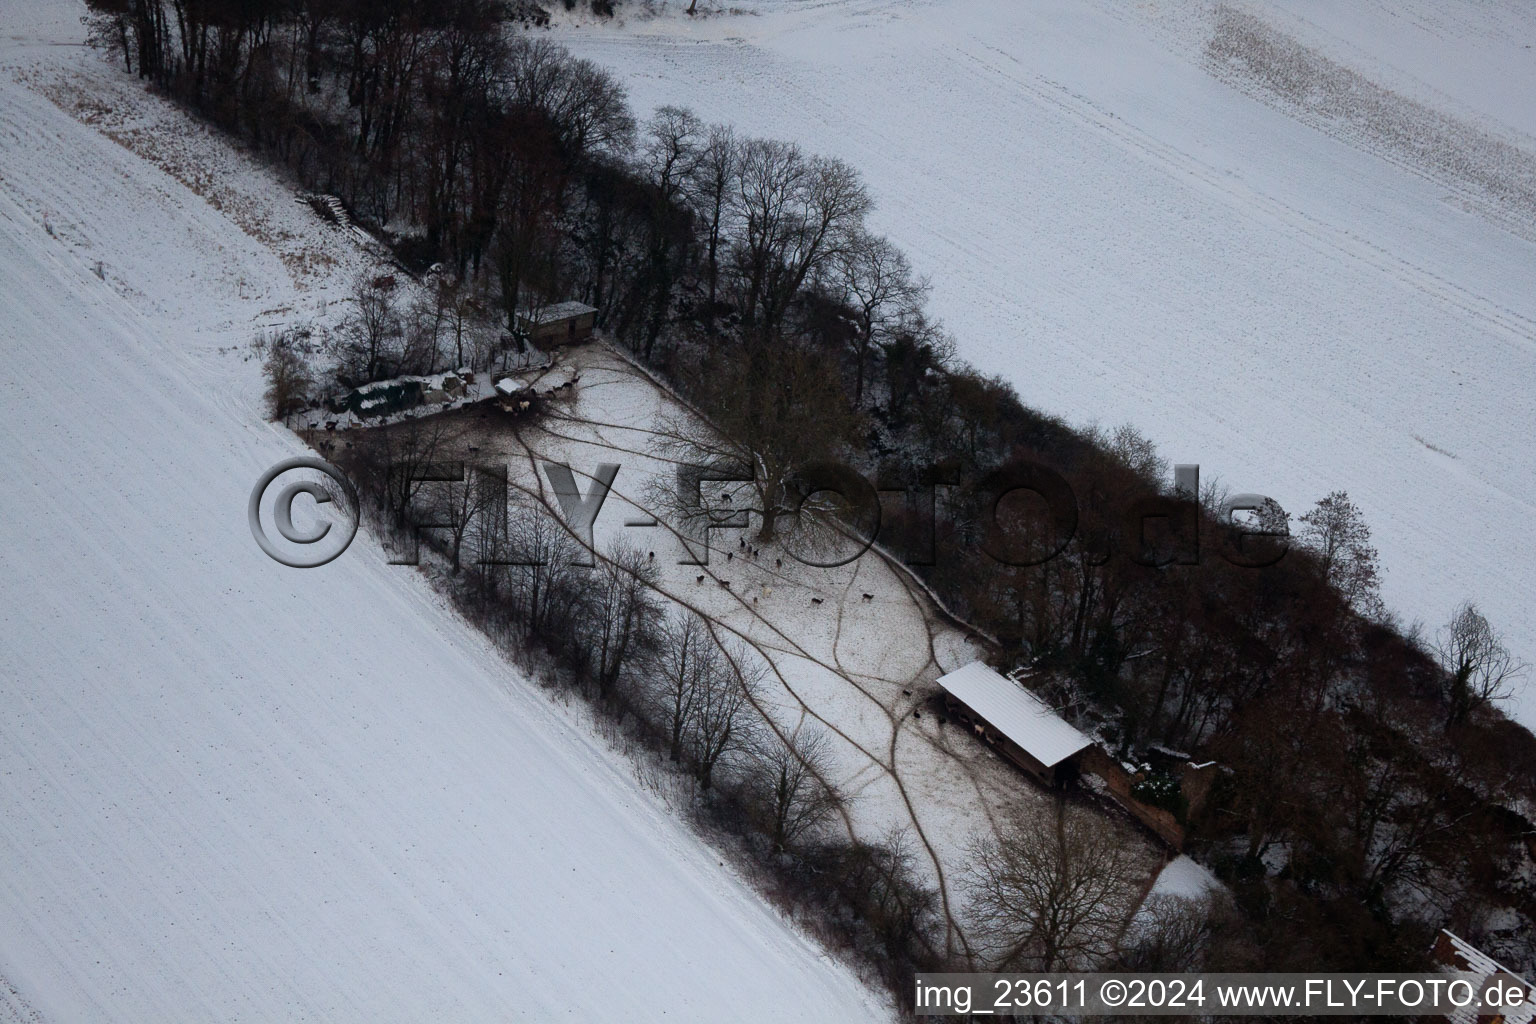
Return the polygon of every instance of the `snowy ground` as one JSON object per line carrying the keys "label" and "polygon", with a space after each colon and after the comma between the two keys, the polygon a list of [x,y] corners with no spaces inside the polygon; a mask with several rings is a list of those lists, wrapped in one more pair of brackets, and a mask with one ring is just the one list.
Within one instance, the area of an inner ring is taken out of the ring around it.
{"label": "snowy ground", "polygon": [[[734,0],[728,13],[689,20],[679,0],[656,0],[617,24],[571,23],[554,30],[559,41],[617,72],[641,113],[665,102],[848,160],[866,174],[879,204],[874,218],[934,280],[933,309],[956,334],[962,357],[1013,382],[1026,401],[1078,423],[1130,421],[1148,431],[1171,461],[1194,462],[1234,490],[1267,493],[1297,515],[1330,490],[1345,488],[1365,511],[1384,557],[1388,606],[1433,628],[1464,598],[1476,599],[1526,660],[1536,663],[1536,553],[1525,529],[1536,508],[1536,204],[1536,14],[1519,1],[1331,4],[1281,0],[1237,4],[922,0]],[[1249,17],[1333,69],[1291,98],[1209,47],[1221,26]],[[1361,119],[1332,101],[1370,85],[1376,114]],[[1536,726],[1536,685],[1515,714]]]}
{"label": "snowy ground", "polygon": [[[705,614],[721,638],[746,643],[770,670],[757,705],[783,735],[805,726],[829,733],[835,754],[832,781],[848,802],[842,826],[854,837],[875,841],[902,831],[922,879],[937,888],[952,926],[947,939],[956,953],[966,951],[963,885],[972,841],[992,834],[999,822],[1050,812],[1051,798],[966,730],[945,722],[932,706],[936,677],[978,657],[977,647],[935,610],[927,593],[908,575],[872,552],[835,570],[805,565],[776,543],[749,554],[750,532],[711,530],[708,565],[682,564],[692,557],[654,499],[657,485],[670,486],[676,470],[654,448],[658,427],[682,415],[682,407],[620,355],[599,343],[563,352],[562,361],[581,370],[575,400],[555,405],[541,428],[483,423],[474,412],[450,414],[443,451],[478,451],[472,458],[508,467],[512,484],[559,511],[539,462],[569,464],[584,492],[601,462],[621,466],[593,530],[599,553],[621,542],[654,554],[660,593],[668,602]],[[1113,816],[1121,841],[1143,852],[1149,875],[1161,865],[1150,844],[1123,815]],[[627,522],[656,519],[656,527],[632,527]]]}
{"label": "snowy ground", "polygon": [[[293,436],[262,421],[257,368],[246,347],[257,326],[321,314],[331,285],[365,262],[272,182],[230,154],[221,174],[163,173],[127,144],[205,156],[197,131],[152,132],[170,114],[129,84],[105,100],[93,126],[80,123],[38,90],[64,98],[63,71],[94,75],[94,56],[51,41],[78,38],[78,7],[6,6],[0,54],[0,342],[8,362],[0,389],[0,636],[0,1019],[37,1020],[860,1020],[887,1017],[885,1003],[792,931],[675,820],[584,727],[506,665],[408,570],[389,566],[366,534],[327,569],[302,573],[267,560],[252,542],[243,513],[249,488],[266,467],[301,450]],[[122,146],[96,129],[151,132]]]}
{"label": "snowy ground", "polygon": [[1180,854],[1169,862],[1161,872],[1152,890],[1152,895],[1196,900],[1220,889],[1220,882],[1206,869],[1188,857]]}

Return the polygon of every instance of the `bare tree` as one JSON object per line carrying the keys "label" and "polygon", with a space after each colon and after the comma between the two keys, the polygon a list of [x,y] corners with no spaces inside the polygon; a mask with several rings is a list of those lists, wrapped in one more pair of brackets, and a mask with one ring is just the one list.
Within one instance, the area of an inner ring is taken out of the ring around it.
{"label": "bare tree", "polygon": [[575,575],[574,563],[577,559],[578,547],[565,526],[540,502],[515,505],[508,517],[508,565],[501,567],[511,584],[513,600],[520,611],[526,639],[553,640],[566,636],[584,592]]}
{"label": "bare tree", "polygon": [[743,293],[743,310],[749,339],[775,340],[791,302],[814,273],[844,252],[857,234],[872,203],[856,171],[843,162],[829,158],[804,156],[796,145],[775,140],[751,140],[743,146],[734,202],[736,263]]}
{"label": "bare tree", "polygon": [[1212,896],[1194,899],[1184,897],[1153,894],[1148,897],[1138,911],[1114,963],[1116,970],[1151,972],[1192,972],[1202,970],[1213,938],[1213,920],[1217,915],[1216,898]]}
{"label": "bare tree", "polygon": [[[490,255],[508,333],[520,331],[520,319],[535,312],[528,303],[545,301],[559,286],[557,221],[568,176],[569,151],[559,137],[559,128],[531,102],[516,99],[518,85],[515,75],[504,106],[475,137],[473,153],[477,162],[471,180],[475,195],[476,212],[470,224],[479,239],[475,245]],[[520,53],[535,44],[517,43]],[[541,44],[538,53],[549,52]]]}
{"label": "bare tree", "polygon": [[655,186],[661,198],[667,202],[676,201],[682,194],[684,187],[696,173],[701,157],[700,144],[705,134],[705,128],[699,118],[688,109],[675,106],[659,107],[644,127],[640,156],[641,166],[649,182]]}
{"label": "bare tree", "polygon": [[671,307],[681,256],[687,249],[693,235],[683,202],[685,188],[699,161],[699,144],[704,126],[694,114],[683,108],[664,105],[646,125],[641,153],[641,166],[651,188],[647,255],[644,273],[648,283],[650,313],[645,326],[643,355],[650,359]]}
{"label": "bare tree", "polygon": [[1160,482],[1168,477],[1169,463],[1159,454],[1155,442],[1134,425],[1125,423],[1108,432],[1093,431],[1094,438],[1125,466],[1146,480]]}
{"label": "bare tree", "polygon": [[873,843],[856,842],[851,849],[844,884],[849,891],[857,894],[855,901],[859,913],[891,961],[911,963],[913,947],[923,942],[923,934],[933,917],[938,902],[936,893],[914,883],[917,859],[912,831],[894,826],[881,840]]}
{"label": "bare tree", "polygon": [[[463,251],[470,154],[485,100],[498,70],[506,65],[506,41],[496,24],[498,10],[494,0],[449,0],[440,6],[440,23],[429,44],[420,75],[419,137],[423,195],[422,212],[428,251]],[[321,0],[297,6],[325,12],[329,4]]]}
{"label": "bare tree", "polygon": [[385,378],[398,358],[402,327],[392,287],[377,286],[366,273],[354,281],[352,297],[355,309],[342,326],[342,375],[349,384],[365,383]]}
{"label": "bare tree", "polygon": [[716,664],[717,670],[700,675],[691,723],[686,735],[686,742],[695,776],[702,790],[708,791],[711,787],[718,767],[726,755],[747,745],[752,740],[746,717],[750,697],[760,689],[764,672],[746,649],[740,646],[723,650],[723,656]]}
{"label": "bare tree", "polygon": [[[766,543],[775,539],[779,518],[798,512],[810,521],[835,507],[803,504],[794,483],[797,474],[811,464],[836,458],[857,432],[859,421],[824,354],[797,346],[785,346],[773,353],[745,351],[725,352],[707,371],[698,385],[714,421],[713,426],[688,413],[664,420],[654,446],[659,454],[679,463],[697,466],[736,466],[751,474],[752,504],[735,506],[732,513],[746,511],[759,517],[758,541]],[[705,507],[690,507],[683,503],[693,496],[666,492],[653,496],[672,514],[693,520],[679,524],[692,529],[716,514]]]}
{"label": "bare tree", "polygon": [[1511,655],[1502,638],[1471,601],[1460,605],[1449,622],[1437,633],[1435,648],[1439,660],[1447,675],[1448,725],[1455,725],[1465,721],[1474,710],[1513,695],[1516,682],[1525,675],[1528,666]]}
{"label": "bare tree", "polygon": [[671,760],[687,763],[703,790],[711,789],[716,768],[727,754],[745,746],[751,738],[744,721],[750,695],[760,686],[762,671],[743,648],[727,651],[718,644],[707,621],[693,611],[685,611],[664,623],[659,632],[649,699],[666,731]]}
{"label": "bare tree", "polygon": [[556,130],[560,149],[572,160],[596,149],[623,152],[632,140],[635,127],[623,85],[593,62],[571,56],[567,50],[552,41],[515,34],[508,44],[508,64],[504,84],[510,104],[539,111]]}
{"label": "bare tree", "polygon": [[630,151],[635,131],[635,122],[628,105],[627,91],[618,79],[590,60],[571,57],[566,53],[569,70],[568,84],[555,111],[556,122],[566,127],[566,141],[575,152],[584,154],[594,149],[622,155]]}
{"label": "bare tree", "polygon": [[367,488],[394,526],[403,527],[407,524],[413,503],[424,486],[433,475],[433,468],[440,462],[445,446],[446,431],[439,417],[409,417],[399,423],[379,426],[367,431],[352,458],[361,486]]}
{"label": "bare tree", "polygon": [[972,844],[973,871],[967,879],[971,912],[987,938],[995,963],[1002,968],[1045,971],[1089,969],[1109,956],[1138,895],[1137,868],[1130,850],[1102,818],[1060,803],[1055,813],[1037,816],[1005,828],[998,836]]}
{"label": "bare tree", "polygon": [[509,484],[506,466],[483,466],[475,468],[474,483],[481,493],[476,499],[478,511],[468,526],[466,539],[475,562],[480,569],[478,581],[485,596],[498,582],[497,565],[510,559],[509,518]]}
{"label": "bare tree", "polygon": [[490,341],[494,336],[492,319],[468,289],[456,282],[441,280],[434,290],[434,301],[438,310],[445,348],[451,347],[453,368],[478,368],[489,365]]}
{"label": "bare tree", "polygon": [[1299,518],[1299,538],[1317,554],[1328,581],[1342,593],[1356,611],[1369,617],[1379,616],[1383,610],[1379,592],[1381,572],[1377,549],[1369,543],[1371,532],[1360,509],[1352,502],[1345,491],[1334,491],[1319,501],[1313,509]]}
{"label": "bare tree", "polygon": [[133,33],[132,4],[127,0],[91,0],[87,4],[87,14],[80,19],[88,28],[87,44],[104,49],[120,49],[124,57],[126,71],[133,74],[131,38]]}
{"label": "bare tree", "polygon": [[831,767],[828,734],[812,726],[803,725],[782,739],[770,731],[765,732],[754,757],[754,782],[759,792],[765,831],[777,851],[788,850],[818,829],[837,808],[837,796],[825,780]]}
{"label": "bare tree", "polygon": [[920,306],[928,290],[928,282],[913,277],[910,265],[904,253],[883,237],[869,235],[861,230],[851,233],[849,243],[836,262],[837,276],[845,299],[855,312],[857,331],[855,335],[855,407],[862,406],[869,355],[876,340]]}
{"label": "bare tree", "polygon": [[694,163],[689,184],[689,196],[696,214],[704,228],[708,309],[705,314],[712,318],[718,297],[720,258],[731,199],[740,167],[740,146],[732,130],[728,126],[712,125]]}
{"label": "bare tree", "polygon": [[650,697],[667,735],[669,758],[675,762],[680,761],[685,753],[685,739],[694,717],[703,679],[720,672],[721,655],[705,621],[697,614],[687,609],[664,622],[659,633]]}
{"label": "bare tree", "polygon": [[585,628],[589,634],[588,642],[601,695],[606,697],[612,692],[628,659],[648,642],[648,631],[657,612],[653,597],[659,579],[654,564],[636,547],[621,543],[599,560],[589,595],[593,614],[585,620]]}
{"label": "bare tree", "polygon": [[445,530],[448,535],[448,551],[452,574],[459,574],[461,567],[461,557],[465,541],[480,518],[492,514],[505,505],[505,478],[503,474],[467,466],[462,481],[442,481],[432,488],[427,500],[427,524]]}
{"label": "bare tree", "polygon": [[285,420],[293,414],[307,408],[313,399],[314,381],[307,361],[297,349],[295,336],[290,332],[285,332],[269,341],[268,354],[263,366],[266,388],[264,395],[271,418]]}
{"label": "bare tree", "polygon": [[403,344],[400,363],[401,373],[434,374],[441,356],[441,341],[450,324],[450,309],[435,295],[422,295],[408,305],[403,316]]}

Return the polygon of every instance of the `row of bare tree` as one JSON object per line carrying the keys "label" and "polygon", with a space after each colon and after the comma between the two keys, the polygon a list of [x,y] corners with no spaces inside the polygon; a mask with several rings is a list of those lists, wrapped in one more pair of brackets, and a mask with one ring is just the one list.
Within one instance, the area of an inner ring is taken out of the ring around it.
{"label": "row of bare tree", "polygon": [[667,614],[659,597],[654,559],[626,544],[601,553],[586,551],[552,511],[508,481],[507,471],[448,461],[447,431],[430,417],[377,428],[342,458],[379,523],[415,556],[422,544],[437,552],[460,597],[475,619],[521,647],[538,646],[554,654],[579,683],[590,684],[599,702],[613,702],[646,721],[670,761],[686,767],[702,791],[711,789],[722,772],[750,764],[760,777],[767,833],[776,847],[786,849],[823,823],[837,799],[826,781],[827,738],[812,729],[785,732],[770,726],[758,706],[765,665],[748,647],[722,637],[714,624],[685,608]]}
{"label": "row of bare tree", "polygon": [[701,820],[744,845],[771,894],[835,945],[861,955],[896,987],[916,965],[939,966],[934,894],[917,881],[908,840],[901,834],[876,843],[854,839],[843,823],[832,736],[811,722],[777,723],[764,700],[764,677],[771,667],[759,654],[698,613],[660,599],[653,558],[629,546],[588,551],[538,498],[508,480],[505,470],[453,461],[451,433],[438,418],[428,417],[375,428],[336,456],[357,486],[365,513],[406,562],[428,553],[433,577],[469,618],[528,668],[588,696],[597,713],[614,718],[659,759],[692,781]]}

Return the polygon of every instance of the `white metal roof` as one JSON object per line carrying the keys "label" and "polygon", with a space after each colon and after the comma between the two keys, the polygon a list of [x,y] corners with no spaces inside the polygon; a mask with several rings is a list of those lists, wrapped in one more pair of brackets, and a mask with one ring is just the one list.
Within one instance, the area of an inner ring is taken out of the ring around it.
{"label": "white metal roof", "polygon": [[1044,766],[1050,767],[1090,745],[1092,741],[1058,716],[1031,692],[977,660],[939,678],[939,685],[970,708]]}
{"label": "white metal roof", "polygon": [[568,301],[553,304],[540,308],[530,315],[525,314],[520,318],[528,322],[542,325],[567,319],[597,311],[595,307],[576,301]]}
{"label": "white metal roof", "polygon": [[[1503,1016],[1506,1024],[1529,1024],[1536,1016],[1536,1005],[1530,1001],[1531,986],[1522,978],[1476,947],[1444,928],[1442,933],[1449,939],[1458,963],[1447,966],[1450,973],[1467,975],[1475,988],[1481,989],[1491,977],[1503,975],[1507,983],[1511,979],[1525,985],[1529,997],[1517,1007],[1509,1007]],[[1448,1017],[1454,1024],[1473,1024],[1480,1019],[1475,1006],[1455,1008]]]}

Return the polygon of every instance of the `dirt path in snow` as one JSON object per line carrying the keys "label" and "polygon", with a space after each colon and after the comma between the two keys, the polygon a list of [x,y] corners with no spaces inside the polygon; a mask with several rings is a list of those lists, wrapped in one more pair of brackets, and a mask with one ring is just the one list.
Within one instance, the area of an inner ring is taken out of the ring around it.
{"label": "dirt path in snow", "polygon": [[[974,964],[975,951],[966,933],[957,885],[964,873],[963,848],[980,828],[994,833],[1012,816],[1040,808],[1050,797],[967,735],[952,742],[949,728],[922,713],[934,679],[966,658],[967,640],[905,569],[874,548],[838,576],[807,580],[788,554],[776,546],[763,548],[751,559],[729,544],[746,531],[716,531],[705,565],[667,567],[656,590],[665,601],[701,614],[718,640],[733,638],[760,657],[772,681],[751,703],[782,740],[804,721],[813,721],[843,744],[838,776],[821,779],[844,797],[839,806],[840,827],[852,838],[875,840],[896,829],[909,832],[935,884],[946,926],[945,953],[962,955]],[[507,460],[511,486],[559,517],[558,506],[538,465],[543,460],[568,463],[585,488],[597,461],[640,467],[615,479],[601,519],[626,520],[634,511],[657,520],[658,567],[664,543],[682,548],[684,539],[647,497],[648,486],[677,463],[654,452],[659,433],[647,422],[627,423],[612,415],[585,415],[585,406],[635,405],[635,388],[657,403],[671,404],[653,381],[598,346],[570,356],[581,361],[582,393],[569,409],[556,408],[534,427],[497,427],[463,414],[448,414],[456,441]],[[881,650],[899,645],[909,652],[896,661],[901,673],[881,669]],[[605,537],[600,529],[593,545],[601,558]],[[836,680],[838,692],[828,695],[826,680]]]}

